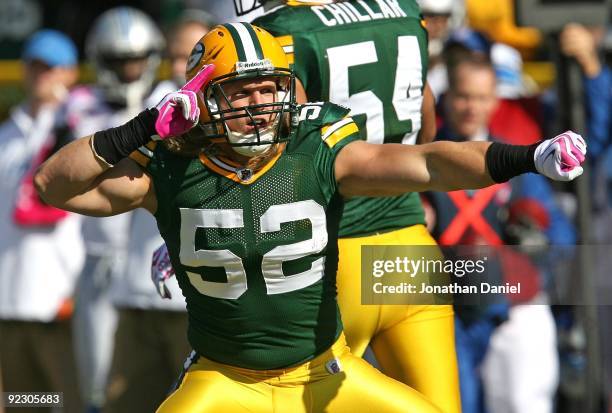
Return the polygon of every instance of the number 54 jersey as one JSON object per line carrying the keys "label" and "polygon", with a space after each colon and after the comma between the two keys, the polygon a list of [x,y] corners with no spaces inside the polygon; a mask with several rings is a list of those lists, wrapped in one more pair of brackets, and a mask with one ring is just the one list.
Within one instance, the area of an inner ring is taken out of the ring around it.
{"label": "number 54 jersey", "polygon": [[187,158],[171,152],[162,144],[150,144],[132,155],[153,179],[158,206],[155,216],[159,230],[167,245],[179,284],[186,299],[189,316],[189,341],[197,352],[214,361],[251,369],[273,369],[299,364],[323,352],[333,344],[342,329],[336,302],[337,234],[342,205],[334,174],[334,163],[337,153],[347,144],[359,138],[358,128],[343,107],[326,103],[302,105],[300,112],[300,124],[284,150],[257,172],[242,169],[220,156],[201,154],[199,158]]}
{"label": "number 54 jersey", "polygon": [[[364,138],[370,143],[399,143],[414,144],[421,125],[421,108],[428,64],[427,34],[423,26],[419,8],[415,0],[357,0],[318,5],[305,5],[299,2],[288,1],[286,6],[273,8],[266,14],[255,19],[252,23],[271,32],[283,47],[298,78],[303,84],[309,100],[328,101],[348,107]],[[417,194],[412,193],[396,197],[373,198],[355,197],[347,201],[339,233],[341,237],[360,237],[399,229],[418,224],[424,224],[424,214]]]}

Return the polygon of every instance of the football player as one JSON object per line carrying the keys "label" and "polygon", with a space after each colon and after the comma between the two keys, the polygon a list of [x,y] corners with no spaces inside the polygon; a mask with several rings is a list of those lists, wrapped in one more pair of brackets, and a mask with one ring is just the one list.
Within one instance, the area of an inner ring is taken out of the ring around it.
{"label": "football player", "polygon": [[[276,36],[286,52],[309,101],[323,100],[347,106],[368,142],[413,144],[431,141],[435,134],[434,102],[426,83],[428,64],[428,42],[419,7],[415,0],[309,1],[287,1],[283,7],[274,7],[278,2],[261,1],[241,6],[242,0],[235,0],[237,13],[252,13],[256,10],[270,9],[253,22]],[[355,355],[362,357],[369,343],[382,370],[386,374],[415,388],[447,413],[460,413],[460,402],[452,307],[440,305],[361,305],[361,245],[436,245],[426,229],[423,210],[417,193],[405,193],[395,197],[374,198],[354,197],[346,202],[339,233],[338,299],[349,346]]]}
{"label": "football player", "polygon": [[154,215],[168,250],[189,311],[189,339],[194,351],[179,386],[160,407],[158,412],[230,412],[315,411],[437,412],[441,411],[411,388],[380,373],[363,360],[351,354],[344,337],[336,299],[337,237],[343,197],[359,195],[382,196],[429,189],[444,190],[484,187],[526,172],[540,172],[553,179],[570,180],[581,174],[586,148],[583,138],[570,132],[529,147],[480,142],[442,142],[416,146],[394,144],[376,145],[360,140],[359,128],[345,108],[329,103],[295,104],[295,78],[281,46],[266,30],[245,23],[233,23],[215,27],[196,45],[188,62],[188,82],[182,89],[166,96],[156,107],[144,111],[123,126],[101,131],[68,144],[42,165],[34,180],[41,196],[52,205],[80,213],[103,216],[143,207]]}

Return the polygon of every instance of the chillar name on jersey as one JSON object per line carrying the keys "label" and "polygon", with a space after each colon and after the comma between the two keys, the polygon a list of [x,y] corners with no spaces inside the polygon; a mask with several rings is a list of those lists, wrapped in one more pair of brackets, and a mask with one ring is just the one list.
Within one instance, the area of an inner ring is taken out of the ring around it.
{"label": "chillar name on jersey", "polygon": [[339,25],[360,22],[366,22],[374,20],[400,18],[408,16],[399,4],[397,0],[376,0],[374,5],[362,0],[354,2],[342,2],[318,6],[312,6],[312,11],[318,16],[322,23],[329,27]]}

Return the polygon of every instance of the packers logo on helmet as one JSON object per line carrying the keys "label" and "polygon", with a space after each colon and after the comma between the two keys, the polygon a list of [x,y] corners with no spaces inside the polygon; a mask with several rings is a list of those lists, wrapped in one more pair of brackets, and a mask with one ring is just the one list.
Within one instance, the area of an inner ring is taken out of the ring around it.
{"label": "packers logo on helmet", "polygon": [[189,57],[187,62],[186,69],[187,72],[191,71],[199,64],[202,57],[204,53],[204,46],[202,43],[198,42],[194,47]]}
{"label": "packers logo on helmet", "polygon": [[[215,27],[196,44],[188,61],[187,78],[192,78],[204,65],[211,64],[216,65],[211,80],[200,94],[200,127],[208,138],[224,137],[236,152],[248,156],[253,156],[263,152],[273,144],[288,139],[291,134],[292,123],[297,122],[297,106],[295,100],[295,78],[282,48],[275,38],[265,30],[247,23],[229,23]],[[256,81],[274,81],[274,101],[235,107],[225,91],[246,79]],[[231,130],[226,122],[238,118],[246,118],[253,127],[251,133],[241,133]],[[270,121],[261,121],[265,115]]]}

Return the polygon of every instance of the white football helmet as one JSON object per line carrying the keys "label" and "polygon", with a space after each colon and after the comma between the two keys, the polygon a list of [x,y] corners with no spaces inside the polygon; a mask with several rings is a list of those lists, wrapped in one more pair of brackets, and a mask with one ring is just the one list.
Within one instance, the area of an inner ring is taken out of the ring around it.
{"label": "white football helmet", "polygon": [[[155,79],[165,45],[165,41],[161,32],[151,18],[142,11],[126,6],[122,6],[108,10],[98,17],[87,36],[86,43],[86,53],[89,61],[96,71],[97,83],[109,102],[127,106],[141,106],[144,99],[151,89]],[[125,79],[118,67],[128,59],[146,59],[144,69],[141,75],[135,79]]]}

